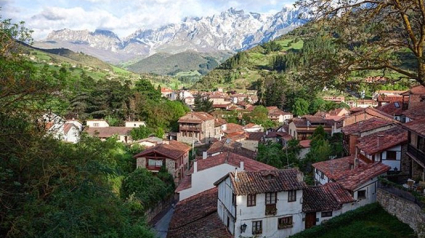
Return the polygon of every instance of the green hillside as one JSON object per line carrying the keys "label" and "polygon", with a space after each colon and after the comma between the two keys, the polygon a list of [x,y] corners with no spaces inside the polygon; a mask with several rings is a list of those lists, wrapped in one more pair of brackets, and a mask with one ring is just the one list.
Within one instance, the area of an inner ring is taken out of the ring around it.
{"label": "green hillside", "polygon": [[209,53],[201,53],[193,51],[185,51],[177,54],[159,53],[153,55],[147,58],[141,60],[125,67],[132,72],[141,73],[150,73],[162,75],[170,75],[174,76],[181,72],[197,72],[203,75],[205,74],[217,66],[231,55],[231,54],[227,52]]}

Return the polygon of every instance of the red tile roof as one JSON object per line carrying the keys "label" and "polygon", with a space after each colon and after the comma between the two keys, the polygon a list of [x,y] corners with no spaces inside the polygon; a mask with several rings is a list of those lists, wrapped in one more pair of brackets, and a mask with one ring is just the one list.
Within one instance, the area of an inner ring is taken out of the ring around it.
{"label": "red tile roof", "polygon": [[188,237],[195,238],[202,238],[206,237],[215,238],[230,238],[232,237],[221,220],[219,218],[217,212],[217,188],[213,188],[188,198],[177,203],[173,216],[171,220],[167,236],[169,238],[184,238]]}
{"label": "red tile roof", "polygon": [[178,122],[198,123],[202,123],[202,122],[210,120],[214,120],[214,117],[211,115],[205,112],[191,112],[187,114],[179,119]]}
{"label": "red tile roof", "polygon": [[111,137],[115,135],[130,135],[130,131],[134,128],[120,127],[86,127],[86,128],[84,131],[88,133],[91,136],[95,136],[101,138],[107,138]]}
{"label": "red tile roof", "polygon": [[351,166],[355,165],[354,164],[354,156],[348,156],[342,158],[324,161],[318,162],[313,164],[312,166],[318,170],[322,172],[330,179],[336,180],[337,176],[337,175],[343,172],[350,170]]}
{"label": "red tile roof", "polygon": [[337,210],[341,208],[344,203],[349,203],[354,201],[354,200],[350,193],[346,190],[340,184],[333,182],[317,187],[309,187],[303,190],[303,201],[302,208],[303,212],[309,212],[332,211]]}
{"label": "red tile roof", "polygon": [[347,171],[338,175],[336,182],[340,183],[344,188],[348,190],[353,191],[361,185],[365,183],[371,179],[376,177],[390,170],[390,167],[386,165],[379,162],[363,165],[357,167],[352,170]]}
{"label": "red tile roof", "polygon": [[303,181],[303,177],[300,171],[296,169],[286,169],[284,170],[267,170],[255,172],[232,172],[227,175],[220,180],[215,183],[216,185],[225,179],[225,178],[230,177],[234,189],[234,193],[238,195],[256,194],[270,192],[278,192],[292,190],[297,190],[306,188],[307,186]]}
{"label": "red tile roof", "polygon": [[390,115],[401,115],[403,111],[402,106],[402,102],[400,101],[396,101],[376,108],[376,109],[381,111]]}
{"label": "red tile roof", "polygon": [[[383,112],[371,107],[367,107],[369,108],[362,108],[359,110],[356,109],[356,112],[351,116],[357,116],[363,113],[365,113],[375,117],[390,121],[394,121],[393,117],[390,115],[384,112]],[[349,109],[352,110],[354,109]],[[352,112],[354,112],[353,110]]]}
{"label": "red tile roof", "polygon": [[357,147],[364,152],[369,155],[373,155],[381,152],[400,144],[407,143],[408,139],[408,135],[407,131],[400,126],[398,126],[393,128],[383,131],[375,133],[359,138],[359,143],[358,141]]}
{"label": "red tile roof", "polygon": [[216,127],[222,126],[223,125],[227,123],[225,119],[219,118],[215,118],[214,125]]}
{"label": "red tile roof", "polygon": [[404,115],[408,117],[413,120],[422,119],[420,118],[425,118],[425,101],[424,103],[409,107],[409,109],[408,109],[402,113]]}
{"label": "red tile roof", "polygon": [[244,132],[243,126],[233,123],[228,123],[227,122],[226,127],[225,133],[229,134],[237,132]]}
{"label": "red tile roof", "polygon": [[255,152],[245,148],[242,148],[242,144],[241,143],[231,139],[227,138],[225,138],[220,141],[214,142],[207,151],[209,155],[221,152],[231,152],[250,158],[255,158],[256,154]]}
{"label": "red tile roof", "polygon": [[412,87],[410,90],[411,95],[412,94],[419,95],[425,95],[425,87],[421,85],[417,85],[419,86]]}
{"label": "red tile roof", "polygon": [[150,148],[145,150],[140,153],[135,155],[134,158],[142,157],[148,155],[152,153],[158,153],[168,158],[176,160],[186,153],[192,148],[186,144],[176,141],[169,141],[169,144],[163,143]]}
{"label": "red tile roof", "polygon": [[362,121],[346,126],[342,128],[342,132],[346,135],[350,135],[358,133],[361,133],[372,130],[382,127],[391,125],[393,123],[390,121],[378,118],[370,118],[370,119]]}
{"label": "red tile roof", "polygon": [[425,118],[422,118],[422,119],[411,121],[407,123],[403,124],[401,125],[408,130],[418,134],[424,137],[425,137]]}
{"label": "red tile roof", "polygon": [[301,140],[299,143],[300,146],[304,148],[310,148],[310,146],[311,140]]}
{"label": "red tile roof", "polygon": [[245,139],[250,140],[261,141],[262,137],[266,134],[263,132],[247,132],[246,135],[247,133],[247,138]]}

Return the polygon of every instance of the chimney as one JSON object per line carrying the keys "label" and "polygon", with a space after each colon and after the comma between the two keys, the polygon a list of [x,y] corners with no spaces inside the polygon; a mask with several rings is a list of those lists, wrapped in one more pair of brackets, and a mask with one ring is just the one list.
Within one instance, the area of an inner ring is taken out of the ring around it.
{"label": "chimney", "polygon": [[201,158],[206,159],[207,157],[207,151],[204,151],[203,153],[203,157]]}
{"label": "chimney", "polygon": [[235,181],[238,181],[237,172],[237,168],[235,168]]}
{"label": "chimney", "polygon": [[197,161],[195,160],[193,164],[193,169],[194,169],[193,173],[197,173]]}
{"label": "chimney", "polygon": [[244,169],[244,162],[242,161],[240,161],[240,170],[243,171]]}
{"label": "chimney", "polygon": [[354,165],[353,169],[357,168],[358,164],[358,149],[356,146],[355,153],[354,161]]}

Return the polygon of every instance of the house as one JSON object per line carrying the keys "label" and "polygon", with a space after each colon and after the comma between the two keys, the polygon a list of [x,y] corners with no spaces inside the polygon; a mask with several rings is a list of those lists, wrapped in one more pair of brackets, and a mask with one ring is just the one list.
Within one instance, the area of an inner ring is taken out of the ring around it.
{"label": "house", "polygon": [[378,118],[371,118],[366,120],[358,122],[342,128],[343,138],[343,145],[344,149],[347,154],[352,155],[355,153],[355,147],[357,143],[358,138],[377,132],[384,131],[391,128],[396,124],[390,121]]}
{"label": "house", "polygon": [[368,107],[370,108],[354,108],[350,109],[350,115],[344,118],[342,123],[342,127],[345,127],[358,122],[366,120],[372,118],[378,118],[390,121],[394,121],[393,116],[381,111],[374,108]]}
{"label": "house", "polygon": [[425,102],[421,102],[423,103],[416,103],[412,106],[409,105],[409,108],[406,110],[402,112],[401,119],[402,122],[407,122],[418,119],[425,118]]}
{"label": "house", "polygon": [[344,189],[349,191],[356,203],[351,207],[354,209],[371,203],[376,202],[376,194],[377,190],[378,176],[386,173],[391,167],[379,162],[370,163],[368,164],[352,156],[342,158],[319,162],[313,164],[316,184],[323,185],[330,182],[336,182],[342,185]]}
{"label": "house", "polygon": [[214,187],[214,182],[230,172],[237,170],[238,171],[249,171],[272,170],[277,169],[272,166],[260,162],[231,152],[226,152],[213,156],[195,160],[190,171],[184,178],[176,190],[176,193],[179,194],[179,199],[182,200]]}
{"label": "house", "polygon": [[261,125],[259,125],[252,123],[250,123],[246,125],[243,128],[243,130],[246,132],[263,132],[264,129],[263,128]]}
{"label": "house", "polygon": [[148,148],[153,147],[159,144],[162,144],[164,139],[153,136],[151,137],[141,139],[133,142],[138,144],[140,144],[138,145],[145,147],[143,148]]}
{"label": "house", "polygon": [[368,163],[376,162],[380,162],[391,167],[390,171],[398,172],[403,171],[401,172],[409,173],[410,169],[410,162],[407,158],[406,154],[408,138],[408,132],[400,126],[396,126],[387,130],[378,132],[359,138],[356,146],[357,150],[357,154],[358,158]]}
{"label": "house", "polygon": [[173,177],[177,185],[183,177],[189,161],[189,152],[191,147],[183,143],[176,141],[164,141],[163,143],[151,148],[149,148],[134,156],[136,160],[137,168],[145,168],[153,172],[159,172],[159,171],[163,165]]}
{"label": "house", "polygon": [[[207,156],[208,157],[217,155],[224,152],[230,152],[246,157],[253,159],[256,157],[256,150],[254,150],[249,146],[255,147],[255,145],[256,145],[258,149],[258,140],[255,144],[255,140],[251,143],[250,144],[250,140],[246,141],[239,141],[233,140],[229,138],[225,138],[221,140],[214,142],[206,152]],[[249,147],[250,148],[245,148],[245,147]]]}
{"label": "house", "polygon": [[179,131],[177,135],[177,141],[186,143],[191,144],[197,141],[203,143],[208,142],[220,135],[216,135],[215,124],[215,118],[211,115],[205,112],[190,112],[178,120],[179,126]]}
{"label": "house", "polygon": [[168,88],[161,87],[161,93],[162,97],[164,97],[170,99],[172,98],[173,93],[174,93],[172,89]]}
{"label": "house", "polygon": [[402,92],[403,93],[406,91],[402,91],[382,90],[378,90],[372,95],[372,99],[377,101],[378,103],[378,107],[381,106],[391,103],[395,102],[399,102],[403,100]]}
{"label": "house", "polygon": [[231,238],[232,236],[218,217],[217,210],[217,188],[215,187],[188,198],[180,201],[177,203],[168,228],[167,238],[203,238],[208,237],[213,238]]}
{"label": "house", "polygon": [[271,107],[267,107],[268,113],[268,118],[273,121],[277,122],[282,123],[285,121],[287,121],[293,118],[293,114],[289,112],[285,112],[281,110],[275,106],[269,106]]}
{"label": "house", "polygon": [[45,127],[47,134],[51,135],[55,138],[64,142],[77,143],[79,142],[81,133],[83,129],[82,123],[77,120],[71,119],[73,120],[65,120],[61,117],[53,113],[49,113],[44,115],[43,114],[43,119]]}
{"label": "house", "polygon": [[377,101],[369,99],[355,99],[357,100],[352,100],[345,102],[351,107],[356,107],[365,108],[378,106],[378,105]]}
{"label": "house", "polygon": [[109,125],[105,120],[99,119],[93,119],[89,120],[86,120],[86,125],[89,127],[109,127]]}
{"label": "house", "polygon": [[305,213],[305,230],[313,226],[321,224],[330,219],[334,217],[342,214],[353,209],[353,204],[355,200],[348,191],[343,188],[341,184],[335,182],[331,182],[325,184],[321,186],[310,187],[303,189],[303,213]]}
{"label": "house", "polygon": [[[403,99],[403,103],[407,103],[405,104],[408,105],[408,109],[409,108],[413,107],[419,104],[422,104],[425,100],[425,87],[421,85],[419,85],[409,89],[409,90],[403,93],[402,92]],[[407,102],[405,101],[405,97],[408,97]]]}
{"label": "house", "polygon": [[302,207],[303,189],[308,186],[303,182],[303,175],[297,169],[288,169],[284,170],[269,170],[254,172],[230,172],[214,184],[218,187],[218,195],[217,208],[218,216],[225,225],[233,237],[287,237],[303,230],[303,220]]}
{"label": "house", "polygon": [[183,90],[179,92],[177,97],[188,105],[190,106],[194,105],[194,99],[195,99],[192,93],[186,90]]}
{"label": "house", "polygon": [[330,135],[332,131],[332,121],[330,121],[319,116],[305,116],[301,118],[293,118],[292,120],[289,124],[289,133],[294,139],[301,140],[305,140],[310,138],[313,134],[315,129],[321,126],[324,128],[325,132],[329,134]]}
{"label": "house", "polygon": [[397,101],[395,102],[387,103],[387,104],[380,106],[379,105],[376,109],[385,113],[392,116],[393,119],[401,122],[405,122],[405,118],[403,121],[403,105],[401,101]]}
{"label": "house", "polygon": [[408,139],[407,156],[412,160],[411,169],[409,173],[409,177],[415,180],[420,180],[425,181],[425,118],[420,119],[412,121],[401,125],[408,131]]}
{"label": "house", "polygon": [[345,97],[343,96],[323,96],[322,98],[324,99],[322,100],[334,102],[336,103],[340,103],[345,101]]}
{"label": "house", "polygon": [[146,123],[143,121],[125,121],[125,127],[130,128],[138,128],[138,127],[142,126],[146,127]]}

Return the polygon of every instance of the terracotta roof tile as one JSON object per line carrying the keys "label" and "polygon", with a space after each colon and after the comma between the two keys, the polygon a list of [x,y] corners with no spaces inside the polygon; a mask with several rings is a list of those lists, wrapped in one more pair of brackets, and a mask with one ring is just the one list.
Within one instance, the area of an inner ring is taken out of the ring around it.
{"label": "terracotta roof tile", "polygon": [[232,172],[226,175],[230,177],[234,188],[235,194],[239,195],[256,194],[268,192],[278,192],[292,190],[297,190],[306,188],[307,186],[303,181],[303,177],[300,171],[296,169],[287,169],[283,170],[267,170],[255,172]]}
{"label": "terracotta roof tile", "polygon": [[240,132],[244,132],[243,127],[243,126],[233,123],[228,123],[227,122],[226,127],[225,133],[229,134],[231,133]]}
{"label": "terracotta roof tile", "polygon": [[357,133],[361,133],[372,130],[382,127],[387,126],[392,124],[392,122],[390,121],[378,118],[370,118],[370,119],[362,121],[346,126],[342,128],[342,131],[345,135],[349,135]]}
{"label": "terracotta roof tile", "polygon": [[373,163],[359,166],[352,170],[340,174],[336,180],[336,182],[340,183],[344,188],[348,190],[353,191],[359,186],[363,184],[369,180],[375,177],[387,172],[391,168],[386,165],[379,162]]}
{"label": "terracotta roof tile", "polygon": [[413,120],[422,119],[420,118],[425,118],[425,101],[424,103],[417,105],[409,107],[409,109],[408,109],[402,113],[404,115],[408,117]]}
{"label": "terracotta roof tile", "polygon": [[375,117],[390,121],[394,121],[393,117],[390,115],[384,112],[371,107],[367,107],[369,108],[362,108],[354,113],[352,116],[356,116],[360,114],[365,113]]}
{"label": "terracotta roof tile", "polygon": [[398,126],[393,128],[383,131],[375,133],[359,138],[359,143],[358,141],[357,147],[364,152],[369,155],[373,155],[381,152],[397,145],[405,143],[408,141],[408,135],[407,131],[400,126]]}
{"label": "terracotta roof tile", "polygon": [[419,86],[412,87],[410,90],[411,95],[412,94],[419,95],[425,95],[425,87],[421,85],[417,85]]}
{"label": "terracotta roof tile", "polygon": [[310,148],[310,146],[311,140],[301,140],[299,143],[300,146],[304,148]]}
{"label": "terracotta roof tile", "polygon": [[408,130],[416,133],[424,137],[425,137],[425,118],[422,118],[422,119],[411,121],[407,123],[403,124],[401,125]]}
{"label": "terracotta roof tile", "polygon": [[225,226],[219,218],[217,212],[217,188],[213,188],[188,198],[177,203],[173,216],[171,220],[167,236],[169,238],[184,238],[188,237],[199,238],[209,237],[210,238],[228,238],[232,237],[230,233],[227,230]]}
{"label": "terracotta roof tile", "polygon": [[330,179],[336,179],[338,174],[342,173],[350,169],[354,164],[354,156],[348,156],[342,158],[324,161],[318,162],[313,164],[312,166],[322,172]]}
{"label": "terracotta roof tile", "polygon": [[135,155],[134,158],[142,157],[152,153],[158,153],[175,160],[180,158],[184,153],[188,152],[191,148],[191,147],[183,143],[176,141],[169,141],[169,144],[163,143],[150,148],[145,150],[140,153]]}
{"label": "terracotta roof tile", "polygon": [[232,152],[252,159],[255,158],[256,154],[255,152],[245,148],[243,148],[241,143],[231,139],[227,138],[228,139],[223,139],[220,141],[214,142],[207,151],[209,155],[221,152]]}
{"label": "terracotta roof tile", "polygon": [[344,203],[349,203],[354,201],[354,200],[348,191],[343,188],[340,184],[333,182],[317,187],[309,187],[303,190],[303,201],[302,208],[303,212],[309,212],[332,211],[337,210],[341,208]]}
{"label": "terracotta roof tile", "polygon": [[266,133],[262,132],[249,132],[245,133],[247,134],[247,140],[251,140],[260,141],[264,135]]}
{"label": "terracotta roof tile", "polygon": [[178,122],[182,122],[197,123],[202,123],[203,121],[214,120],[214,117],[211,115],[205,112],[191,112],[187,114],[179,119]]}
{"label": "terracotta roof tile", "polygon": [[111,137],[115,135],[130,135],[130,131],[134,128],[120,127],[87,127],[84,131],[88,133],[91,136],[96,136],[100,138],[107,138]]}
{"label": "terracotta roof tile", "polygon": [[397,102],[392,102],[376,108],[379,110],[390,115],[401,115],[403,111],[402,106],[402,102],[400,101],[395,101]]}

